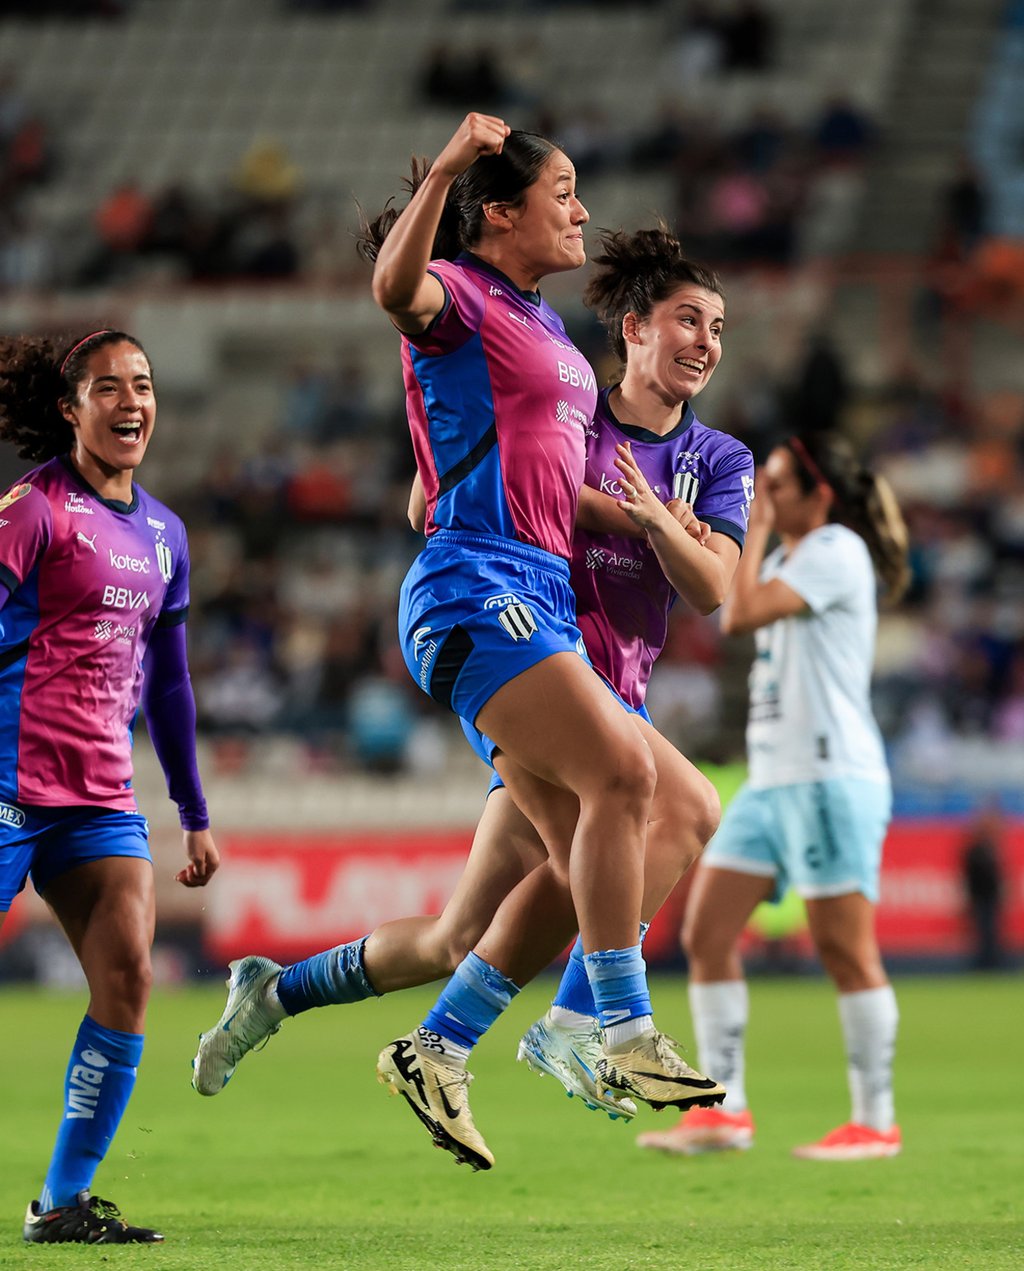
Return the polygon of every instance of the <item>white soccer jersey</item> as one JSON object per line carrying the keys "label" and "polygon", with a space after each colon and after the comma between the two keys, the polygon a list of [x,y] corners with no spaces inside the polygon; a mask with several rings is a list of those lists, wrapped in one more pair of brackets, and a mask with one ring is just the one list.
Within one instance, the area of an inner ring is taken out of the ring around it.
{"label": "white soccer jersey", "polygon": [[810,611],[763,626],[755,632],[757,655],[750,676],[750,707],[747,736],[750,787],[762,788],[843,777],[888,781],[881,735],[870,708],[870,686],[877,622],[876,579],[867,547],[859,535],[841,525],[829,524],[806,535],[788,557],[781,546],[767,557],[761,569],[762,582],[778,577],[805,599]]}

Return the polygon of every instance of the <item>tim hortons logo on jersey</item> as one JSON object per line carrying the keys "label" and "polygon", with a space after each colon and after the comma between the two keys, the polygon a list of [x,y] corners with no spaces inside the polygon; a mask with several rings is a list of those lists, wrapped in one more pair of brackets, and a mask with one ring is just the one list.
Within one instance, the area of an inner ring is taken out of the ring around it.
{"label": "tim hortons logo on jersey", "polygon": [[6,803],[0,803],[0,822],[8,824],[16,828],[24,827],[25,821],[25,814],[21,809]]}
{"label": "tim hortons logo on jersey", "polygon": [[117,569],[133,573],[149,574],[151,567],[149,557],[138,558],[125,554],[118,554],[109,548],[109,556],[110,564]]}
{"label": "tim hortons logo on jersey", "polygon": [[536,621],[529,606],[522,603],[515,603],[509,605],[498,614],[498,619],[502,626],[514,641],[529,640],[538,629]]}
{"label": "tim hortons logo on jersey", "polygon": [[136,592],[128,588],[119,587],[110,584],[104,588],[102,596],[102,604],[106,607],[125,610],[147,609],[151,606],[148,594],[145,590]]}
{"label": "tim hortons logo on jersey", "polygon": [[559,361],[558,366],[559,380],[573,386],[596,391],[596,379],[591,371],[582,371],[578,367]]}
{"label": "tim hortons logo on jersey", "polygon": [[32,488],[30,484],[26,483],[19,483],[6,492],[0,499],[0,509],[6,508],[27,495]]}
{"label": "tim hortons logo on jersey", "polygon": [[94,509],[86,504],[82,496],[72,491],[66,492],[66,501],[64,507],[66,512],[75,514],[94,515]]}

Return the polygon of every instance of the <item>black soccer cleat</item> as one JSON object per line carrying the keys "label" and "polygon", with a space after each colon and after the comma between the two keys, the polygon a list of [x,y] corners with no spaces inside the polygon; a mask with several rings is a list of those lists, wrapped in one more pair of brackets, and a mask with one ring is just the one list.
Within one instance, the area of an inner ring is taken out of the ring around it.
{"label": "black soccer cleat", "polygon": [[77,1204],[58,1207],[43,1213],[39,1213],[39,1202],[34,1200],[28,1205],[23,1228],[23,1237],[26,1242],[102,1244],[127,1243],[162,1243],[165,1237],[155,1230],[128,1225],[114,1203],[90,1195],[86,1189],[78,1193]]}

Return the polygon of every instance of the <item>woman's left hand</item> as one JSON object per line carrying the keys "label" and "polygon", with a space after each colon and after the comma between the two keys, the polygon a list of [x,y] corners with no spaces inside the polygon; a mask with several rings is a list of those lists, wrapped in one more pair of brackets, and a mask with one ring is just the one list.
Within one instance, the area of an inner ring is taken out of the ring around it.
{"label": "woman's left hand", "polygon": [[184,831],[184,845],[189,864],[175,875],[175,880],[187,887],[203,887],[208,883],[219,866],[221,860],[210,829],[195,831]]}

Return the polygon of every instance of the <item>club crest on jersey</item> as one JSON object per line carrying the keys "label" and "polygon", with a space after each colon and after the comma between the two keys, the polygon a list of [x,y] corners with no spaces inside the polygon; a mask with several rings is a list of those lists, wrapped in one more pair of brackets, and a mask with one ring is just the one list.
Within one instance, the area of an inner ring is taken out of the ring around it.
{"label": "club crest on jersey", "polygon": [[700,487],[700,483],[697,474],[700,454],[695,452],[683,451],[676,456],[672,490],[672,498],[681,500],[691,505],[695,503]]}
{"label": "club crest on jersey", "polygon": [[30,484],[26,483],[19,483],[6,492],[0,499],[0,510],[8,507],[28,494],[32,488]]}
{"label": "club crest on jersey", "polygon": [[162,533],[159,533],[155,543],[155,550],[159,571],[164,581],[169,583],[173,573],[173,561],[171,551],[163,537]]}
{"label": "club crest on jersey", "polygon": [[529,606],[520,602],[508,605],[498,613],[498,619],[502,626],[514,641],[529,640],[538,629],[537,623]]}

